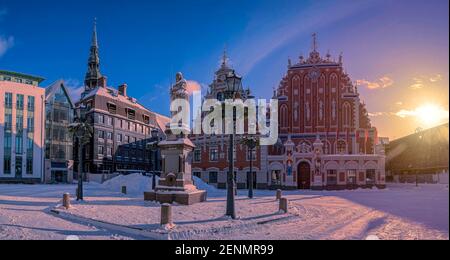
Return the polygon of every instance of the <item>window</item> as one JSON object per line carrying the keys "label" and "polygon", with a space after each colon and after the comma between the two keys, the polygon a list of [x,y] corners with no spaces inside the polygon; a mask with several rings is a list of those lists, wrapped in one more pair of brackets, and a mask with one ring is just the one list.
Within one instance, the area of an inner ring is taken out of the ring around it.
{"label": "window", "polygon": [[196,149],[194,152],[194,162],[201,162],[201,151],[200,149]]}
{"label": "window", "polygon": [[24,95],[18,94],[17,97],[16,104],[16,108],[19,110],[23,110],[24,106]]}
{"label": "window", "polygon": [[104,131],[99,130],[98,133],[98,138],[103,139],[104,137]]}
{"label": "window", "polygon": [[32,157],[28,157],[26,163],[26,174],[28,175],[32,175],[33,173],[33,159]]}
{"label": "window", "polygon": [[216,172],[209,172],[209,183],[212,184],[217,184],[218,182],[218,173]]}
{"label": "window", "polygon": [[251,152],[250,149],[248,149],[247,152],[247,161],[251,161],[249,160],[255,161],[257,158],[257,154],[256,149],[253,149]]}
{"label": "window", "polygon": [[143,120],[145,124],[149,124],[150,120],[149,116],[145,115],[143,115]]}
{"label": "window", "polygon": [[5,93],[5,108],[12,108],[12,93]]}
{"label": "window", "polygon": [[27,131],[31,133],[34,132],[34,115],[32,115],[29,113],[28,112],[27,121]]}
{"label": "window", "polygon": [[22,154],[23,152],[23,137],[21,135],[17,135],[16,137],[15,148],[16,154]]}
{"label": "window", "polygon": [[328,170],[327,173],[327,185],[337,185],[337,170]]}
{"label": "window", "polygon": [[135,118],[135,111],[132,109],[127,108],[127,110],[126,108],[128,118],[134,120]]}
{"label": "window", "polygon": [[215,161],[218,161],[218,149],[216,148],[212,148],[210,149],[209,160],[213,162]]}
{"label": "window", "polygon": [[98,146],[98,155],[104,155],[104,147],[102,146]]}
{"label": "window", "polygon": [[201,172],[193,172],[193,176],[199,178],[201,178]]}
{"label": "window", "polygon": [[28,100],[27,107],[28,111],[34,111],[35,107],[35,97],[33,96],[28,96]]}
{"label": "window", "polygon": [[103,124],[105,123],[105,120],[104,115],[98,115],[98,123]]}
{"label": "window", "polygon": [[113,152],[113,148],[112,147],[108,147],[107,150],[107,155],[108,157],[112,157]]}
{"label": "window", "polygon": [[111,132],[107,132],[107,139],[109,140],[113,140],[113,136],[112,138],[113,134]]}
{"label": "window", "polygon": [[4,174],[11,174],[11,156],[9,155],[5,155],[4,160]]}
{"label": "window", "polygon": [[373,185],[376,183],[376,170],[374,169],[369,169],[367,170],[366,171],[366,184]]}
{"label": "window", "polygon": [[6,114],[5,115],[5,130],[7,131],[11,131],[12,129],[12,114],[8,113]]}
{"label": "window", "polygon": [[117,142],[120,142],[118,143],[122,142],[123,138],[122,134],[118,134],[117,137]]}
{"label": "window", "polygon": [[279,170],[273,170],[271,174],[271,185],[274,186],[281,185],[281,171]]}
{"label": "window", "polygon": [[339,140],[337,143],[337,153],[340,154],[345,154],[347,151],[346,142],[342,140]]}
{"label": "window", "polygon": [[347,170],[347,184],[356,185],[357,181],[357,171],[355,170]]}
{"label": "window", "polygon": [[108,111],[112,114],[116,114],[117,110],[117,106],[115,104],[109,103],[107,104],[108,108]]}
{"label": "window", "polygon": [[33,149],[34,143],[32,136],[28,136],[27,141],[27,151],[30,151],[30,149],[32,153]]}
{"label": "window", "polygon": [[11,149],[11,140],[12,138],[11,133],[5,133],[4,138],[4,148],[7,149]]}
{"label": "window", "polygon": [[16,119],[16,131],[20,132],[23,131],[23,115],[18,113],[17,112]]}

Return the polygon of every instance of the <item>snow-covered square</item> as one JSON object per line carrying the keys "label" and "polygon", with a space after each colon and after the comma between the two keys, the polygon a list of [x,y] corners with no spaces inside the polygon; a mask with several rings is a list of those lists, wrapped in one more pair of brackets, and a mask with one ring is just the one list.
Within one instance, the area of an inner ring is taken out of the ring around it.
{"label": "snow-covered square", "polygon": [[[234,220],[224,217],[226,198],[226,191],[213,188],[197,179],[196,184],[200,189],[208,190],[208,201],[190,206],[173,205],[173,218],[175,226],[170,229],[160,226],[160,205],[152,202],[144,202],[142,192],[151,189],[151,178],[131,174],[131,176],[117,178],[103,184],[88,183],[85,187],[85,201],[80,203],[72,201],[72,209],[66,210],[60,207],[62,195],[67,192],[73,194],[77,185],[0,185],[0,239],[192,239],[275,240],[312,239],[316,240],[365,239],[449,239],[449,191],[446,185],[426,185],[390,184],[386,190],[320,191],[284,191],[282,196],[289,200],[289,213],[279,213],[274,191],[256,191],[256,197],[251,200],[246,197],[248,191],[240,190],[236,202],[238,219]],[[128,195],[120,194],[122,185],[127,186]]]}

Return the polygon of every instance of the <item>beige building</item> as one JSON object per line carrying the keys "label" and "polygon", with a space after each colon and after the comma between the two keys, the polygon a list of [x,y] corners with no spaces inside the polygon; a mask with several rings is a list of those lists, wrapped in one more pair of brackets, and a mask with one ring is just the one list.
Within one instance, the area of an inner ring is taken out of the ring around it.
{"label": "beige building", "polygon": [[2,102],[0,106],[0,182],[23,183],[38,183],[43,181],[44,153],[44,125],[45,89],[38,86],[43,80],[42,78],[13,72],[4,71],[0,71],[0,98]]}

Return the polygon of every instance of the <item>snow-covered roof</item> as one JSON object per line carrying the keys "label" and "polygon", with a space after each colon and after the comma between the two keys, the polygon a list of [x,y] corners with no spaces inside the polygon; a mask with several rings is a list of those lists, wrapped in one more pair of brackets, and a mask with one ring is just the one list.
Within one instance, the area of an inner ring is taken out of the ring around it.
{"label": "snow-covered roof", "polygon": [[144,106],[137,102],[137,100],[131,97],[127,97],[122,95],[119,95],[118,90],[115,89],[110,87],[105,88],[103,87],[96,87],[82,97],[81,101],[89,98],[95,96],[103,96],[124,103],[129,106],[137,108],[153,113],[153,112],[146,108]]}

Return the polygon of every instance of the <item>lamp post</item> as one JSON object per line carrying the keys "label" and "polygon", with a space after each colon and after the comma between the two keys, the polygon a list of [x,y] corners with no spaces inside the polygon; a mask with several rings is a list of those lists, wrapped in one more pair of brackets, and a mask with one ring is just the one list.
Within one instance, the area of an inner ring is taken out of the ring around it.
{"label": "lamp post", "polygon": [[157,164],[158,166],[158,161],[157,150],[158,152],[159,135],[158,137],[159,131],[156,129],[152,129],[151,134],[152,139],[151,137],[152,142],[147,144],[147,149],[149,149],[153,154],[154,152],[154,161],[152,162],[153,166],[152,183],[152,190],[155,190],[156,186],[156,172],[158,169]]}
{"label": "lamp post", "polygon": [[82,150],[85,144],[90,143],[93,132],[92,126],[90,125],[86,116],[86,106],[81,105],[76,108],[76,115],[74,119],[74,123],[69,125],[69,132],[73,134],[77,138],[78,146],[78,178],[77,201],[83,200],[83,182],[84,178],[83,169]]}
{"label": "lamp post", "polygon": [[253,186],[254,181],[253,170],[253,152],[255,148],[259,145],[259,141],[257,137],[246,137],[242,139],[242,144],[246,145],[250,154],[250,174],[248,175],[249,189],[248,197],[251,199],[254,197]]}
{"label": "lamp post", "polygon": [[[415,131],[416,134],[418,134],[418,145],[419,145],[418,149],[421,149],[423,138],[423,129],[419,127]],[[416,170],[415,179],[416,183],[416,187],[418,187],[419,186],[418,173],[419,175],[418,170]],[[422,155],[420,159],[421,159],[419,164],[423,167],[423,157]],[[419,151],[419,152],[421,155],[423,151]]]}
{"label": "lamp post", "polygon": [[[233,110],[233,118],[227,118],[227,120],[232,120],[233,127],[232,128],[232,132],[229,136],[229,171],[227,178],[227,200],[226,215],[232,218],[232,219],[236,219],[235,202],[235,188],[234,159],[234,152],[235,126],[236,116]],[[236,93],[239,89],[241,85],[241,78],[234,74],[227,76],[226,84],[227,82],[227,89],[225,92],[225,98],[228,100],[234,100],[236,97]]]}

